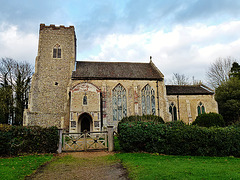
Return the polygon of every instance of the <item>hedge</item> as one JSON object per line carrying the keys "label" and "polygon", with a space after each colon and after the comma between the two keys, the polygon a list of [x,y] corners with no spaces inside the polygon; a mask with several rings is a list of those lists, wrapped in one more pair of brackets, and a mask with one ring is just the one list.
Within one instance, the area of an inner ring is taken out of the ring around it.
{"label": "hedge", "polygon": [[225,122],[222,116],[223,115],[221,115],[217,113],[209,112],[211,113],[206,113],[198,115],[195,120],[195,121],[191,124],[196,125],[203,127],[209,127],[216,126],[223,127],[225,126]]}
{"label": "hedge", "polygon": [[154,115],[145,115],[141,116],[132,116],[124,117],[120,122],[120,123],[131,122],[139,122],[137,121],[146,122],[151,122],[163,124],[165,123],[163,119],[162,118],[162,117]]}
{"label": "hedge", "polygon": [[120,145],[124,151],[131,152],[137,152],[142,151],[154,153],[158,153],[170,155],[182,155],[205,156],[233,156],[240,157],[240,127],[212,127],[208,128],[196,126],[189,125],[185,125],[181,123],[173,124],[175,123],[160,124],[156,124],[149,122],[138,122],[134,124],[132,123],[121,123],[118,127],[120,131],[119,136],[119,141]]}
{"label": "hedge", "polygon": [[59,137],[58,133],[58,129],[56,127],[52,127],[46,128],[36,126],[32,127],[15,126],[5,125],[1,125],[0,123],[0,154],[1,156],[8,155],[16,155],[24,153],[55,153],[58,147]]}

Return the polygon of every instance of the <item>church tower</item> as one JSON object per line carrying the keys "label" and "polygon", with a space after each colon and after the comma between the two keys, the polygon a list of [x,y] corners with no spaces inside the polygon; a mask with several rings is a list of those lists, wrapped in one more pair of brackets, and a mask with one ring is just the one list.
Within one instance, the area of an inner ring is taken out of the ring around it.
{"label": "church tower", "polygon": [[35,72],[32,79],[32,83],[30,92],[29,97],[29,104],[28,109],[25,110],[24,115],[24,125],[37,125],[47,127],[52,126],[56,126],[59,128],[66,128],[69,123],[69,95],[68,93],[71,76],[74,69],[76,58],[76,39],[74,27],[72,26],[67,27],[63,26],[57,26],[53,25],[47,26],[44,24],[40,24],[38,54],[36,58],[35,65]]}

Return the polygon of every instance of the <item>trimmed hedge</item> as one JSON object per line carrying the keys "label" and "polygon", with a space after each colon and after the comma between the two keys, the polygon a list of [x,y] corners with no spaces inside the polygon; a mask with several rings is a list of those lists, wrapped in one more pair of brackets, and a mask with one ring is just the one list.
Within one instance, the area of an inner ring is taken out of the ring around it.
{"label": "trimmed hedge", "polygon": [[163,119],[162,118],[162,117],[154,115],[145,115],[141,116],[134,116],[124,117],[120,122],[120,123],[131,122],[140,122],[138,121],[145,122],[151,122],[163,124],[165,123]]}
{"label": "trimmed hedge", "polygon": [[36,126],[32,127],[15,126],[5,125],[0,124],[0,155],[16,155],[24,153],[55,153],[58,147],[59,137],[58,133],[58,129],[55,127],[44,128]]}
{"label": "trimmed hedge", "polygon": [[210,112],[211,113],[207,113],[201,114],[197,116],[195,121],[191,124],[196,125],[203,127],[209,127],[216,126],[223,127],[225,126],[225,122],[222,116],[222,115],[216,113]]}
{"label": "trimmed hedge", "polygon": [[208,128],[196,126],[186,125],[181,123],[155,124],[151,122],[137,122],[136,124],[130,123],[120,123],[118,127],[120,131],[119,136],[119,142],[123,150],[129,152],[137,152],[142,151],[154,153],[158,153],[172,155],[182,155],[205,156],[233,156],[240,157],[240,128],[236,127],[227,127],[223,128],[219,127],[212,127]]}

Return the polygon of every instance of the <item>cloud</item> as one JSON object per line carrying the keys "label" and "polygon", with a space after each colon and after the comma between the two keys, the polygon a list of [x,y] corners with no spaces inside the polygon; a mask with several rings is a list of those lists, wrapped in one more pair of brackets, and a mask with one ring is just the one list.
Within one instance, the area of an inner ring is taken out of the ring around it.
{"label": "cloud", "polygon": [[26,61],[31,63],[34,64],[36,55],[36,51],[38,43],[38,37],[34,34],[26,34],[20,31],[19,30],[17,26],[5,24],[6,23],[2,23],[1,25],[0,23],[0,57],[8,57],[21,61]]}
{"label": "cloud", "polygon": [[52,0],[32,1],[24,0],[20,1],[16,0],[1,2],[0,21],[0,57],[8,56],[21,60],[26,60],[33,63],[37,53],[38,31],[40,23],[61,25],[62,24],[66,26],[75,25],[78,42],[77,46],[78,60],[133,61],[148,62],[151,54],[155,63],[167,78],[176,72],[186,74],[190,76],[194,75],[196,78],[203,79],[207,66],[218,57],[232,56],[239,59],[239,40],[239,17],[240,1],[232,0],[189,0],[175,0],[161,1],[151,0],[127,0],[117,1],[107,0],[103,1],[95,0],[90,1],[80,0]]}
{"label": "cloud", "polygon": [[211,24],[213,23],[225,21],[227,19],[231,18],[232,20],[235,18],[239,18],[239,13],[240,3],[239,1],[231,0],[217,0],[219,1],[211,0],[193,0],[195,1],[189,0],[191,1],[185,1],[185,3],[181,3],[184,5],[182,9],[182,10],[177,13],[176,14],[176,22],[180,23],[186,21],[197,22],[195,21]]}
{"label": "cloud", "polygon": [[211,62],[215,61],[219,57],[224,57],[231,56],[236,58],[240,58],[239,55],[238,50],[240,46],[240,35],[237,33],[240,28],[240,21],[233,21],[228,23],[223,23],[219,25],[207,26],[203,24],[195,24],[191,26],[183,26],[179,25],[174,27],[172,31],[166,32],[162,30],[135,34],[134,35],[128,34],[120,34],[122,33],[108,35],[103,39],[97,40],[96,44],[99,43],[100,47],[100,52],[96,55],[91,55],[87,58],[91,60],[126,61],[149,62],[149,55],[153,56],[153,61],[157,66],[165,75],[168,80],[173,73],[185,74],[190,77],[195,76],[195,79],[204,80],[206,71]]}

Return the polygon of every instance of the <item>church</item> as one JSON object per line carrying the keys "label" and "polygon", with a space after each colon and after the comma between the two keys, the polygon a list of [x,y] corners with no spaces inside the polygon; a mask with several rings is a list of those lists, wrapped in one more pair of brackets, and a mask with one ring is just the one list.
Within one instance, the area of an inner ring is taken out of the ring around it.
{"label": "church", "polygon": [[174,85],[165,85],[164,80],[164,76],[161,72],[155,65],[151,57],[144,63],[122,62],[110,62],[76,61],[76,38],[74,26],[60,26],[40,24],[38,51],[35,63],[35,72],[32,78],[32,83],[29,95],[29,102],[28,109],[25,108],[23,124],[26,126],[44,126],[42,127],[56,126],[72,133],[85,131],[103,131],[107,126],[112,125],[116,129],[119,121],[124,117],[135,115],[154,115],[161,116],[165,122],[181,120],[188,124],[192,123],[195,119],[197,115],[207,112],[218,112],[218,105],[214,98],[214,91],[203,85],[188,85],[184,86]]}

